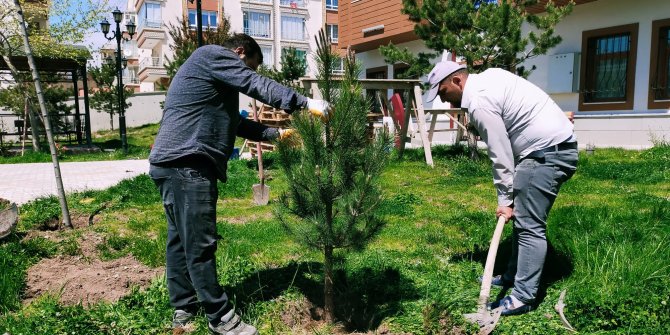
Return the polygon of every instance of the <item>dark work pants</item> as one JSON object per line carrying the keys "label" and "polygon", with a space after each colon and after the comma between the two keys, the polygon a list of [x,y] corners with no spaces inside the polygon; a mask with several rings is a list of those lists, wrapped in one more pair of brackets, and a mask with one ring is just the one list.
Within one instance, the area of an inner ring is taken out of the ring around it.
{"label": "dark work pants", "polygon": [[525,304],[534,304],[536,297],[547,251],[546,232],[546,221],[551,208],[563,183],[572,177],[577,168],[578,154],[577,149],[551,151],[537,157],[524,159],[516,166],[513,185],[514,205],[513,250],[504,279],[509,282],[514,281],[514,288],[511,294]]}
{"label": "dark work pants", "polygon": [[149,173],[160,191],[166,214],[168,227],[166,261],[167,283],[171,305],[176,309],[194,311],[200,303],[211,323],[217,324],[222,316],[232,308],[228,302],[228,298],[217,279],[215,254],[218,236],[216,226],[217,181],[214,166],[210,163],[195,160],[181,165],[161,166],[151,165]]}

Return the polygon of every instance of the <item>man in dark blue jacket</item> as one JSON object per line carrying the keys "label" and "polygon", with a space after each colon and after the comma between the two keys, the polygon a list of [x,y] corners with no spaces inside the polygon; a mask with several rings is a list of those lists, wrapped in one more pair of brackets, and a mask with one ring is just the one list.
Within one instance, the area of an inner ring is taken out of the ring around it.
{"label": "man in dark blue jacket", "polygon": [[256,69],[263,62],[261,49],[254,39],[244,34],[235,34],[223,46],[209,45],[198,48],[183,64],[173,79],[167,93],[163,118],[150,157],[150,175],[158,187],[164,204],[168,226],[166,261],[167,281],[171,305],[175,308],[173,327],[180,327],[190,321],[198,308],[202,306],[209,320],[209,330],[215,334],[242,335],[258,334],[255,328],[242,322],[217,279],[215,253],[217,248],[216,205],[218,196],[216,179],[226,180],[227,162],[233,151],[236,135],[256,141],[277,139],[280,135],[279,130],[239,117],[239,92],[272,106],[291,112],[305,108],[327,121],[329,109],[328,102],[306,98],[294,91],[256,73]]}

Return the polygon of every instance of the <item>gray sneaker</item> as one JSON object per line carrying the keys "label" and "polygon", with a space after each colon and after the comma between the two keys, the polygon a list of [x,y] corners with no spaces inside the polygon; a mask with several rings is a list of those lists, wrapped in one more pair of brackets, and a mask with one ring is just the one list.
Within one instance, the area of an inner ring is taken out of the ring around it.
{"label": "gray sneaker", "polygon": [[185,327],[188,323],[192,321],[195,315],[191,313],[184,310],[178,310],[180,309],[174,311],[172,322],[172,328],[181,328]]}
{"label": "gray sneaker", "polygon": [[[236,314],[233,314],[232,318],[229,318],[229,321],[226,322],[222,321],[217,325],[213,325],[209,322],[209,328],[210,332],[214,334],[227,335],[258,335],[256,328],[243,322],[240,317]],[[222,319],[226,320],[226,314]],[[235,313],[232,310],[230,313]]]}

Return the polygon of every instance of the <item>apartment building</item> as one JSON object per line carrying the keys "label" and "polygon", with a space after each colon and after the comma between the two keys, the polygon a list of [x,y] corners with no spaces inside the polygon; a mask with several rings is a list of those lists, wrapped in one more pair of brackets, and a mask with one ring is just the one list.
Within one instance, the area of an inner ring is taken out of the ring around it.
{"label": "apartment building", "polygon": [[[653,141],[670,141],[670,28],[670,3],[666,0],[576,0],[573,12],[559,23],[555,30],[564,40],[546,54],[526,61],[525,67],[537,66],[528,79],[546,91],[566,111],[575,111],[575,129],[581,145],[608,146],[630,148],[644,148],[653,145]],[[424,43],[413,34],[413,24],[401,12],[402,0],[342,0],[340,4],[340,20],[339,43],[342,48],[349,46],[354,49],[365,70],[362,76],[369,78],[395,78],[402,70],[402,65],[386,65],[378,50],[379,46],[391,42],[417,53],[426,49]],[[529,10],[541,14],[547,1],[543,0]],[[432,104],[425,104],[427,108],[442,108],[440,101]],[[440,59],[455,59],[446,50]],[[556,0],[556,4],[566,4],[567,0]]]}
{"label": "apartment building", "polygon": [[[314,37],[320,28],[326,28],[334,50],[338,50],[338,0],[311,1],[307,0],[202,0],[201,4],[203,29],[214,29],[225,16],[230,22],[232,31],[247,33],[256,39],[261,47],[266,65],[279,68],[282,53],[289,47],[295,48],[305,59],[308,65],[308,75],[314,75],[316,69],[313,58],[309,56],[316,48]],[[128,58],[128,65],[124,72],[124,84],[138,92],[148,92],[162,89],[167,82],[167,73],[164,66],[166,58],[172,57],[170,46],[172,42],[167,30],[170,24],[178,24],[179,20],[186,20],[195,31],[197,22],[196,4],[185,0],[128,0],[122,28],[130,19],[137,23],[137,32],[131,41],[123,42],[122,48],[124,57]],[[114,41],[101,48],[102,57],[113,57],[116,47]]]}

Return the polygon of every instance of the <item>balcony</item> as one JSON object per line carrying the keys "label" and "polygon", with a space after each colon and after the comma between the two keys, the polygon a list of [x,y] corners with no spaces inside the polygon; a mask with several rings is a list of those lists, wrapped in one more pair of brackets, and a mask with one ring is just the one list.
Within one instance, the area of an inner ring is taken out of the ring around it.
{"label": "balcony", "polygon": [[126,85],[139,85],[140,83],[140,81],[138,77],[134,76],[124,76],[123,79],[123,84]]}
{"label": "balcony", "polygon": [[140,81],[154,82],[166,77],[167,77],[167,72],[163,65],[163,61],[161,57],[149,57],[144,59],[140,62],[139,67],[138,76]]}
{"label": "balcony", "polygon": [[152,48],[166,39],[166,35],[164,30],[160,21],[152,20],[142,20],[138,23],[137,34],[137,47],[144,49],[152,49]]}
{"label": "balcony", "polygon": [[305,8],[306,6],[306,1],[304,0],[280,0],[280,6],[284,6],[292,8]]}

